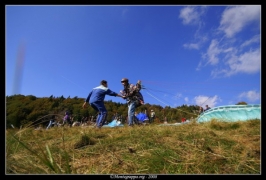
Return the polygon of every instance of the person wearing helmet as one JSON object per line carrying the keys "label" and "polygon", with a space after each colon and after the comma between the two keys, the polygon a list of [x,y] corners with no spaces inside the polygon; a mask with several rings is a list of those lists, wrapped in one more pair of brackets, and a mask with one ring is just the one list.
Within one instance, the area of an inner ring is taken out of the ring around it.
{"label": "person wearing helmet", "polygon": [[128,126],[133,126],[134,121],[135,117],[135,110],[140,104],[138,103],[143,103],[143,101],[139,101],[144,99],[139,91],[141,90],[141,82],[139,79],[136,85],[132,84],[130,84],[128,79],[126,78],[122,78],[121,82],[124,88],[124,90],[120,91],[123,96],[125,96],[122,98],[126,99],[128,106]]}
{"label": "person wearing helmet", "polygon": [[114,92],[108,88],[107,82],[106,80],[102,80],[100,83],[100,86],[93,88],[85,100],[82,107],[85,108],[88,101],[92,108],[99,112],[96,121],[96,126],[97,128],[101,128],[105,123],[107,115],[107,111],[104,104],[105,95],[114,96],[123,97],[123,96],[115,92]]}

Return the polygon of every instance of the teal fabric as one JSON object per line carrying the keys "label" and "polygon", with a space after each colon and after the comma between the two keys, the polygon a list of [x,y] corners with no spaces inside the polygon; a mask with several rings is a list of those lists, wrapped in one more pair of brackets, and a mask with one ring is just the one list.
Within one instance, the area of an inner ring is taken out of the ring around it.
{"label": "teal fabric", "polygon": [[109,125],[105,125],[102,127],[120,127],[124,126],[124,125],[120,123],[119,124],[117,120],[113,120],[113,121],[108,124]]}
{"label": "teal fabric", "polygon": [[253,105],[231,105],[215,107],[210,109],[211,110],[206,111],[199,116],[197,120],[197,122],[204,122],[209,121],[213,119],[224,121],[232,122],[239,121],[244,121],[254,119],[261,119],[261,106],[260,104],[257,104]]}

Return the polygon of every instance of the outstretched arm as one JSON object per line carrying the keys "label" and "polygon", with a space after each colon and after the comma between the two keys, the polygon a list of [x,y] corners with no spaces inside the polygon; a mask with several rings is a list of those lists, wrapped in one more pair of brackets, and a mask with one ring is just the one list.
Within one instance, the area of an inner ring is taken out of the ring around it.
{"label": "outstretched arm", "polygon": [[116,96],[123,98],[125,98],[125,96],[121,94],[117,94]]}

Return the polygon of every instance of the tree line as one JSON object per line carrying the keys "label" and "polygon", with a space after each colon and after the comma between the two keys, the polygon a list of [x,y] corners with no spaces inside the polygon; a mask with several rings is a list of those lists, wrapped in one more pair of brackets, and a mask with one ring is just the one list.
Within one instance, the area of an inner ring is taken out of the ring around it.
{"label": "tree line", "polygon": [[[49,120],[53,114],[61,118],[63,118],[65,112],[68,111],[73,115],[75,121],[80,121],[84,117],[97,116],[97,112],[90,106],[82,110],[82,105],[85,99],[76,97],[70,98],[71,97],[66,98],[62,95],[61,97],[56,97],[52,95],[49,97],[41,97],[41,98],[31,95],[26,95],[17,94],[10,96],[6,96],[6,128],[9,128],[13,126],[18,128],[26,124],[33,123],[40,123],[40,122],[44,125],[48,124]],[[146,103],[136,109],[136,112],[146,112],[149,117],[149,115],[151,110],[154,110],[156,114],[155,122],[160,123],[165,119],[169,122],[181,122],[182,117],[183,118],[189,119],[198,117],[198,112],[199,106],[189,105],[191,106],[184,105],[173,108],[169,106],[163,107],[159,105],[153,105]],[[127,117],[127,103],[122,103],[112,102],[112,100],[108,100],[110,101],[105,101],[105,105],[108,112],[107,119],[108,122],[111,122],[114,115],[119,115],[125,121]]]}

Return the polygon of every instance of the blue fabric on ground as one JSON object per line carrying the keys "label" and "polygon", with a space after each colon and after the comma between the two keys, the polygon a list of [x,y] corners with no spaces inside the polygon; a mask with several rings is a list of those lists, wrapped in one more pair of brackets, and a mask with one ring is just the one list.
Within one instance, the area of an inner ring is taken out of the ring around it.
{"label": "blue fabric on ground", "polygon": [[103,127],[123,127],[124,125],[120,123],[122,122],[118,121],[116,119],[114,120],[108,124],[106,125],[101,126]]}
{"label": "blue fabric on ground", "polygon": [[136,118],[137,117],[139,121],[143,122],[147,120],[149,120],[146,114],[144,113],[141,113],[137,114]]}

